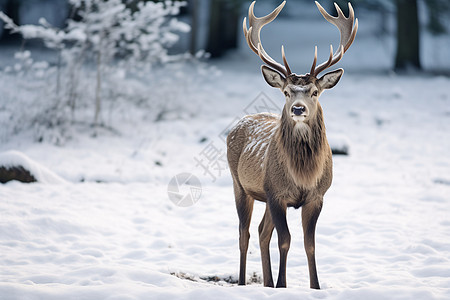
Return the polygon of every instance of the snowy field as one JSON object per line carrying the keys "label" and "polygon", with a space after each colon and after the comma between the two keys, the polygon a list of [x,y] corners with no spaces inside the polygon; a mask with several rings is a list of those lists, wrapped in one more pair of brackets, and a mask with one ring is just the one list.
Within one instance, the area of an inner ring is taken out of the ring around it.
{"label": "snowy field", "polygon": [[[223,74],[210,79],[200,91],[209,95],[208,101],[198,107],[196,118],[166,120],[153,123],[126,113],[112,124],[121,133],[103,132],[94,138],[82,131],[63,146],[32,142],[29,132],[22,132],[0,145],[0,163],[25,160],[42,175],[43,182],[30,184],[10,182],[0,187],[0,299],[353,299],[450,299],[450,77],[421,75],[400,76],[382,71],[392,61],[382,55],[381,45],[372,39],[360,18],[361,34],[339,65],[347,70],[338,85],[321,96],[329,139],[334,146],[343,143],[349,147],[349,155],[334,156],[334,181],[325,197],[323,210],[317,225],[316,256],[321,290],[310,290],[299,210],[289,209],[288,219],[292,240],[287,269],[287,289],[263,288],[257,228],[264,211],[264,205],[256,202],[253,216],[247,268],[248,287],[236,286],[239,262],[237,214],[235,210],[231,176],[220,158],[225,152],[224,133],[237,118],[266,106],[270,110],[280,110],[284,100],[280,92],[267,86],[260,73],[258,60],[244,47],[224,60],[215,62]],[[173,176],[183,172],[192,173],[200,179],[202,191],[199,201],[188,207],[175,206],[168,198],[168,185]],[[295,59],[296,45],[287,45],[288,59],[299,73],[308,70],[312,52]],[[207,150],[217,149],[218,165],[207,172],[198,164]],[[272,268],[276,278],[278,265],[277,237],[275,232],[271,244]],[[380,70],[374,75],[357,69],[359,64],[374,70],[374,59],[367,61],[367,50],[372,49]],[[275,42],[273,53],[280,50],[275,31],[267,30]],[[180,101],[179,110],[190,104]],[[444,66],[450,62],[440,60]]]}

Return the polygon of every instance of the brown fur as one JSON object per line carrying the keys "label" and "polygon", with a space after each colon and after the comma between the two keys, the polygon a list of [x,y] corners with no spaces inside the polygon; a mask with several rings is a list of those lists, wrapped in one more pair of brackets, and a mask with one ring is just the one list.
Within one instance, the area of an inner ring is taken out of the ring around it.
{"label": "brown fur", "polygon": [[[287,207],[303,208],[302,216],[305,235],[305,249],[307,253],[310,271],[310,287],[319,289],[314,254],[314,239],[315,225],[322,206],[323,196],[331,184],[332,178],[332,165],[331,150],[327,142],[322,107],[317,101],[311,109],[311,117],[300,125],[296,126],[296,122],[290,117],[288,104],[284,107],[281,116],[265,113],[246,116],[233,128],[227,138],[227,156],[234,184],[234,188],[240,224],[240,243],[241,255],[240,284],[245,284],[245,263],[249,237],[248,229],[253,208],[254,199],[268,203],[266,212],[260,226],[260,242],[263,262],[264,280],[264,286],[273,286],[268,246],[273,228],[276,227],[279,234],[280,259],[284,256],[284,263],[280,262],[280,269],[277,286],[286,286],[285,261],[290,242],[290,235],[287,229],[285,211]],[[309,84],[311,80],[315,83],[314,79],[295,76],[287,79],[283,89],[289,84]]]}
{"label": "brown fur", "polygon": [[239,233],[240,261],[239,284],[244,286],[246,273],[246,259],[248,247],[250,222],[255,199],[266,202],[266,210],[258,229],[263,269],[264,286],[274,286],[271,269],[269,245],[273,230],[277,230],[280,258],[277,287],[286,287],[286,273],[287,255],[290,245],[291,236],[287,225],[286,214],[287,207],[292,206],[296,208],[302,207],[302,224],[304,236],[304,245],[307,256],[311,288],[320,289],[315,260],[315,227],[322,208],[323,196],[330,186],[332,179],[332,162],[331,151],[326,138],[322,109],[318,99],[323,90],[332,88],[338,83],[344,71],[340,69],[328,73],[317,79],[320,73],[338,62],[353,42],[358,28],[358,20],[353,26],[354,12],[349,2],[349,17],[345,17],[338,6],[338,17],[331,17],[316,0],[316,5],[326,20],[336,26],[342,35],[339,50],[325,62],[317,66],[317,47],[310,74],[298,75],[291,72],[282,46],[282,56],[284,67],[275,61],[263,50],[260,35],[261,28],[274,20],[285,5],[285,1],[268,15],[258,18],[253,14],[254,2],[249,6],[249,30],[245,18],[243,28],[246,40],[251,50],[257,54],[265,64],[261,68],[265,80],[270,86],[280,89],[287,99],[281,117],[267,114],[258,114],[244,117],[230,133],[227,139],[227,156],[233,180],[236,206],[239,219]]}
{"label": "brown fur", "polygon": [[[304,198],[299,195],[299,190],[305,191],[318,188],[322,196],[331,184],[331,151],[327,141],[322,110],[320,104],[314,122],[309,122],[309,133],[305,136],[294,126],[293,121],[287,118],[284,108],[281,117],[277,115],[264,113],[246,116],[232,130],[228,136],[227,141],[228,149],[227,154],[229,164],[233,179],[248,194],[257,200],[266,202],[267,198],[265,186],[275,190],[283,190],[283,197],[288,196],[290,204],[299,198]],[[259,139],[260,143],[254,143]],[[259,134],[255,135],[256,130]],[[252,142],[255,146],[251,147]]]}
{"label": "brown fur", "polygon": [[281,124],[276,134],[277,143],[282,161],[284,161],[291,176],[296,185],[307,189],[312,188],[317,184],[324,170],[325,159],[327,158],[327,151],[328,144],[326,138],[325,130],[323,122],[323,113],[320,104],[316,116],[316,120],[309,122],[307,132],[305,136],[302,135],[286,114],[284,109],[281,119]]}

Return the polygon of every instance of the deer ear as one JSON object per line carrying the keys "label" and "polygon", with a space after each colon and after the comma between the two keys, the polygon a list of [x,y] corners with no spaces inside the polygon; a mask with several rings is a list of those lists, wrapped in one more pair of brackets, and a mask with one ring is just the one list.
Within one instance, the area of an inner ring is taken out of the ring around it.
{"label": "deer ear", "polygon": [[261,68],[265,81],[271,86],[277,88],[283,88],[284,84],[286,80],[284,76],[277,71],[264,65]]}
{"label": "deer ear", "polygon": [[327,73],[321,77],[318,81],[318,83],[322,89],[330,89],[334,87],[339,81],[344,72],[344,70],[340,68],[334,71]]}

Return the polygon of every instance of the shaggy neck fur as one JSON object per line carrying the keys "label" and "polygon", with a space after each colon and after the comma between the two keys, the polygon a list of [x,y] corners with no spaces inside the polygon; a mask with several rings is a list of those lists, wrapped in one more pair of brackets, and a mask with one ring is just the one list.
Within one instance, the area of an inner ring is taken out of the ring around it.
{"label": "shaggy neck fur", "polygon": [[278,142],[279,154],[280,159],[284,162],[295,184],[300,187],[307,188],[312,188],[316,186],[323,173],[326,157],[326,136],[322,109],[319,104],[316,115],[305,124],[302,125],[307,128],[296,127],[294,122],[284,108],[280,121],[280,125],[276,133]]}

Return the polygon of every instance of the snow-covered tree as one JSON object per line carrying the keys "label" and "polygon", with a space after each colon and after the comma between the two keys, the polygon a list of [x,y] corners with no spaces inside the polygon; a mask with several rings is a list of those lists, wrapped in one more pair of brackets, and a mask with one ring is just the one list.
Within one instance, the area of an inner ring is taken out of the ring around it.
{"label": "snow-covered tree", "polygon": [[[134,72],[140,69],[149,69],[154,63],[167,63],[173,58],[168,55],[167,48],[174,44],[178,39],[178,35],[173,32],[184,32],[189,31],[189,26],[170,17],[178,14],[180,9],[184,4],[180,2],[168,1],[155,3],[151,2],[139,2],[134,12],[130,9],[120,0],[69,0],[74,9],[79,9],[80,21],[70,21],[68,25],[68,31],[78,29],[85,33],[86,39],[83,45],[83,52],[90,54],[90,58],[94,60],[96,68],[95,111],[94,124],[98,124],[101,107],[101,87],[104,75],[113,73],[115,66],[131,68]],[[118,65],[112,63],[115,58],[121,58]]]}
{"label": "snow-covered tree", "polygon": [[[0,19],[10,31],[20,33],[24,39],[37,39],[42,40],[45,46],[56,51],[58,55],[56,66],[48,65],[48,74],[56,74],[53,82],[54,100],[50,110],[56,111],[59,119],[58,124],[68,119],[67,112],[71,112],[71,120],[75,119],[75,112],[79,106],[89,106],[94,107],[93,125],[103,124],[101,116],[103,99],[114,100],[110,97],[126,79],[129,74],[134,78],[147,76],[155,65],[164,65],[186,58],[186,55],[169,55],[168,50],[178,39],[178,33],[189,31],[190,27],[186,24],[179,21],[175,17],[185,3],[177,1],[154,2],[150,1],[137,1],[136,9],[130,9],[122,0],[68,0],[76,17],[69,20],[64,28],[57,28],[48,23],[45,19],[41,18],[38,25],[17,25],[7,16],[0,11]],[[34,63],[28,52],[16,55],[20,65]],[[50,90],[47,82],[45,86],[46,91]],[[50,115],[47,109],[45,115]],[[30,71],[34,68],[27,66]],[[40,72],[43,72],[41,63]]]}

